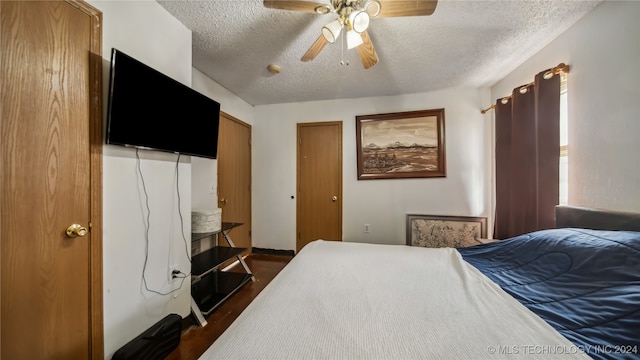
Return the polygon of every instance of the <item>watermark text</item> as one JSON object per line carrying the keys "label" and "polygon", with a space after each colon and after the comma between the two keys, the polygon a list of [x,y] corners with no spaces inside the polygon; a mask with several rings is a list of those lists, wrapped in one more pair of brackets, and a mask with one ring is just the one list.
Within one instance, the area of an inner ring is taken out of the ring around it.
{"label": "watermark text", "polygon": [[640,354],[640,345],[634,345],[529,345],[524,344],[520,345],[491,345],[487,347],[488,354],[509,355],[551,355],[574,354],[586,354],[590,355],[605,354]]}

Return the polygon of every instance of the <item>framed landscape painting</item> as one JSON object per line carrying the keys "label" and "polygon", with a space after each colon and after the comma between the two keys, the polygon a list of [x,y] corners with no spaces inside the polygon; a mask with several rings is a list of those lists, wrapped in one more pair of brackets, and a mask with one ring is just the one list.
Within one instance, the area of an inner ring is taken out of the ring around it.
{"label": "framed landscape painting", "polygon": [[445,144],[444,109],[426,110],[394,113],[356,116],[356,123],[358,180],[376,179],[442,177],[446,177],[445,162]]}

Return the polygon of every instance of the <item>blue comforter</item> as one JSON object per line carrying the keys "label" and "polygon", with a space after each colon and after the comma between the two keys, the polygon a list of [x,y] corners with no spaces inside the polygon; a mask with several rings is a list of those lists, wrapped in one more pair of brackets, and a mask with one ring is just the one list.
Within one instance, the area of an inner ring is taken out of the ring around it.
{"label": "blue comforter", "polygon": [[503,289],[539,316],[592,357],[603,359],[640,359],[640,232],[611,231],[576,229],[556,229],[534,232],[498,242],[485,244],[458,250],[465,260],[479,270]]}

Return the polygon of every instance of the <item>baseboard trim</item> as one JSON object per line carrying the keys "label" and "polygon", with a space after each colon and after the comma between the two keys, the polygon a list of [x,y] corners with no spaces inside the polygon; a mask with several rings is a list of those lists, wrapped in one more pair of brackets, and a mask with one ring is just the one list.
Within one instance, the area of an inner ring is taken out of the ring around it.
{"label": "baseboard trim", "polygon": [[295,252],[292,250],[283,250],[269,249],[252,247],[252,253],[255,254],[273,255],[284,256],[291,256],[291,257],[295,256]]}

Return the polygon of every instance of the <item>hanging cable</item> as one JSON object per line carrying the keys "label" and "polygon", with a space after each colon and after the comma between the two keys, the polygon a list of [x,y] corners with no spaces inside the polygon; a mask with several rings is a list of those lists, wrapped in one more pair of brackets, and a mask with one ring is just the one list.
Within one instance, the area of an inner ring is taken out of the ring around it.
{"label": "hanging cable", "polygon": [[180,159],[180,154],[178,154],[175,170],[176,176],[176,190],[178,202],[178,212],[180,220],[181,230],[181,234],[184,242],[186,258],[188,259],[189,263],[191,263],[191,259],[189,253],[189,249],[185,234],[184,233],[184,221],[183,216],[181,212],[181,200],[179,188],[179,167],[178,167]]}
{"label": "hanging cable", "polygon": [[[181,289],[185,280],[190,274],[185,274],[180,271],[183,276],[175,276],[181,279],[180,286],[168,292],[163,292],[152,289],[148,286],[146,275],[149,253],[149,242],[150,220],[150,213],[149,198],[141,168],[141,164],[138,147],[136,149],[136,164],[138,173],[142,184],[143,192],[145,196],[145,206],[147,210],[145,228],[145,254],[142,275],[142,279],[145,290],[160,295],[165,296],[173,293]],[[176,166],[176,180],[177,178],[177,164]],[[182,223],[182,216],[180,213],[181,221]],[[184,234],[182,231],[183,237],[184,239]],[[186,245],[186,238],[185,243]]]}

